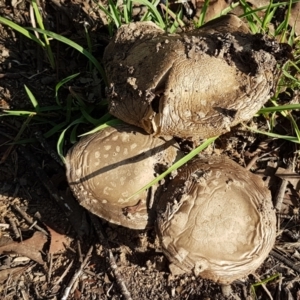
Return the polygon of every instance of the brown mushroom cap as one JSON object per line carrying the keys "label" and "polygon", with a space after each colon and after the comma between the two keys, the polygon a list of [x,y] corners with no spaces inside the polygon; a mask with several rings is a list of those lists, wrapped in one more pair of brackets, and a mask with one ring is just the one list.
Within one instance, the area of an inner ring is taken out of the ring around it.
{"label": "brown mushroom cap", "polygon": [[232,126],[251,118],[269,98],[272,93],[273,82],[277,77],[276,67],[277,59],[284,56],[284,52],[278,43],[265,37],[250,34],[244,23],[237,17],[233,15],[228,15],[207,23],[203,28],[179,34],[168,34],[151,22],[139,22],[121,26],[116,35],[107,47],[104,54],[104,63],[110,86],[108,94],[110,112],[115,116],[126,122],[141,127],[150,134],[178,136],[182,138],[205,138],[221,134],[230,130]]}
{"label": "brown mushroom cap", "polygon": [[132,195],[155,178],[156,173],[158,173],[169,167],[180,155],[179,148],[174,139],[170,138],[161,139],[145,134],[143,130],[130,125],[123,124],[113,127],[109,127],[101,131],[83,138],[74,146],[70,149],[66,157],[67,178],[71,189],[81,205],[93,213],[113,223],[136,229],[143,229],[153,223],[153,210],[150,206],[150,202],[154,199],[157,185],[127,200]]}
{"label": "brown mushroom cap", "polygon": [[258,177],[227,158],[213,156],[209,158],[197,158],[191,161],[179,171],[177,176],[168,184],[167,191],[159,201],[157,227],[163,250],[168,259],[185,272],[194,272],[202,277],[226,284],[247,275],[259,267],[267,256],[274,245],[276,234],[276,219],[269,190],[265,187],[263,181]]}

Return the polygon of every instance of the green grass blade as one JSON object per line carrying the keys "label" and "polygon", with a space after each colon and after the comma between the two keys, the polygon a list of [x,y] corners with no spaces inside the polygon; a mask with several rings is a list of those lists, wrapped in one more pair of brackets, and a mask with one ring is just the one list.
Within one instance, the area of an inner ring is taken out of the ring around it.
{"label": "green grass blade", "polygon": [[240,5],[239,2],[232,2],[230,5],[221,11],[221,15],[225,15],[232,11],[233,9]]}
{"label": "green grass blade", "polygon": [[109,121],[108,121],[98,126],[92,130],[83,134],[80,135],[79,137],[80,137],[92,134],[104,129],[105,128],[116,125],[121,124],[124,122],[118,119],[114,119]]}
{"label": "green grass blade", "polygon": [[26,37],[30,39],[38,44],[42,47],[44,48],[45,46],[46,45],[33,34],[28,30],[23,27],[22,27],[15,23],[5,18],[0,16],[0,22],[8,26],[14,30],[20,33]]}
{"label": "green grass blade", "polygon": [[82,107],[80,107],[80,110],[82,114],[87,121],[95,126],[99,124],[99,120],[94,118],[90,116],[88,112]]}
{"label": "green grass blade", "polygon": [[[166,12],[166,23],[168,28],[168,32],[170,33],[174,33],[178,27],[179,25],[181,28],[185,27],[185,23],[182,20],[183,12],[182,7],[176,14],[172,11],[169,8],[169,7],[161,3],[160,5],[162,9],[164,9]],[[171,26],[169,26],[168,19],[167,15],[168,15],[174,20]]]}
{"label": "green grass blade", "polygon": [[3,113],[5,114],[0,114],[0,116],[19,116],[19,117],[21,116],[36,115],[36,112],[29,111],[25,111],[11,110],[3,110]]}
{"label": "green grass blade", "polygon": [[109,19],[113,20],[113,17],[111,13],[102,5],[98,3],[97,2],[99,9],[101,9]]}
{"label": "green grass blade", "polygon": [[71,119],[72,113],[72,108],[73,98],[71,94],[70,93],[67,97],[66,102],[66,121],[69,123]]}
{"label": "green grass blade", "polygon": [[270,132],[261,131],[257,129],[244,125],[246,128],[253,132],[265,135],[273,138],[286,140],[292,142],[299,144],[300,144],[300,142],[297,137],[292,136],[282,135]]}
{"label": "green grass blade", "polygon": [[78,125],[80,124],[76,124],[72,129],[71,131],[70,138],[70,143],[73,144],[77,142],[77,133]]}
{"label": "green grass blade", "polygon": [[267,9],[264,15],[264,17],[262,21],[262,29],[265,31],[267,31],[268,27],[271,22],[272,19],[277,9],[277,7],[271,8],[273,3],[273,1],[270,1],[270,4]]}
{"label": "green grass blade", "polygon": [[128,24],[130,22],[129,17],[129,13],[127,7],[127,6],[130,1],[131,0],[123,0],[123,17],[126,24]]}
{"label": "green grass blade", "polygon": [[300,131],[297,123],[292,115],[293,114],[288,114],[287,118],[289,119],[296,134],[298,139],[299,144],[300,142]]}
{"label": "green grass blade", "polygon": [[84,118],[85,117],[80,117],[82,118],[77,119],[67,126],[68,127],[64,129],[60,135],[57,142],[57,152],[61,159],[64,164],[65,164],[65,159],[63,151],[65,139],[65,135],[68,129],[77,124],[83,123],[87,123],[86,122]]}
{"label": "green grass blade", "polygon": [[104,114],[99,120],[98,118],[98,122],[97,126],[99,126],[107,122],[114,117],[109,113]]}
{"label": "green grass blade", "polygon": [[275,274],[259,282],[252,284],[252,286],[257,287],[257,286],[261,286],[262,284],[266,284],[271,281],[272,281],[277,278],[281,276],[280,275],[278,272],[277,274]]}
{"label": "green grass blade", "polygon": [[36,28],[28,28],[31,30],[36,31],[40,33],[45,34],[65,44],[66,44],[75,49],[88,58],[93,64],[99,72],[101,75],[104,82],[107,87],[107,83],[108,84],[105,72],[101,65],[94,56],[81,46],[80,45],[65,37],[50,31],[40,29]]}
{"label": "green grass blade", "polygon": [[36,112],[40,112],[40,108],[38,103],[35,97],[28,87],[25,84],[24,86],[25,90],[32,104],[35,109]]}
{"label": "green grass blade", "polygon": [[284,73],[285,77],[293,81],[298,82],[298,79],[293,76],[288,72],[285,70],[283,70],[283,75]]}
{"label": "green grass blade", "polygon": [[147,0],[135,0],[135,2],[142,4],[148,7],[148,8],[155,17],[156,21],[157,20],[159,27],[163,28],[161,29],[166,29],[166,25],[160,14],[155,5],[154,5],[150,2]]}
{"label": "green grass blade", "polygon": [[197,26],[195,27],[199,27],[202,26],[205,22],[205,18],[207,10],[209,6],[210,0],[205,0],[204,4],[201,10],[198,22],[197,21]]}
{"label": "green grass blade", "polygon": [[55,89],[55,96],[56,102],[60,107],[61,105],[61,104],[58,98],[58,92],[61,87],[66,83],[77,77],[77,76],[81,74],[80,73],[76,73],[76,74],[71,75],[63,79],[58,83],[56,84]]}
{"label": "green grass blade", "polygon": [[124,9],[123,14],[124,16],[123,15],[126,24],[130,23],[132,19],[132,0],[123,0],[123,9]]}
{"label": "green grass blade", "polygon": [[259,282],[255,283],[251,285],[251,291],[255,299],[257,299],[256,292],[256,287],[258,287],[264,284],[266,284],[271,281],[272,281],[277,278],[280,277],[280,273],[279,275],[278,273],[274,275]]}
{"label": "green grass blade", "polygon": [[[92,53],[92,44],[88,29],[88,23],[84,21],[83,23],[86,39],[88,48],[88,52],[91,53]],[[89,71],[92,72],[92,64],[90,60],[89,61]]]}
{"label": "green grass blade", "polygon": [[289,105],[276,106],[268,107],[260,109],[257,113],[258,114],[262,114],[276,112],[288,110],[295,110],[300,109],[300,104],[287,104]]}
{"label": "green grass blade", "polygon": [[[48,35],[43,34],[44,39],[45,43],[45,49],[52,69],[55,69],[55,62],[53,54],[48,37],[46,36]],[[35,16],[35,17],[40,28],[44,30],[45,29],[44,27],[43,20],[38,8],[36,0],[33,0],[31,1]]]}
{"label": "green grass blade", "polygon": [[295,30],[296,22],[300,20],[298,20],[299,15],[297,18],[297,19],[293,25],[290,33],[289,36],[287,43],[288,43],[292,48],[295,43]]}
{"label": "green grass blade", "polygon": [[288,29],[289,25],[289,21],[291,13],[292,3],[292,1],[290,0],[289,3],[288,8],[286,14],[286,16],[283,23],[284,24],[283,33],[281,37],[281,42],[285,42],[287,41],[286,36],[290,34],[290,30]]}
{"label": "green grass blade", "polygon": [[118,8],[117,8],[115,3],[111,0],[108,0],[108,5],[110,12],[111,10],[111,15],[114,22],[117,28],[119,28],[122,24],[120,16],[120,12]]}
{"label": "green grass blade", "polygon": [[217,136],[208,139],[195,149],[193,150],[174,164],[164,172],[146,185],[140,189],[132,195],[125,200],[128,200],[142,192],[157,183],[173,171],[176,170],[186,163],[206,148],[215,141],[218,137],[219,136]]}
{"label": "green grass blade", "polygon": [[48,138],[59,132],[68,125],[68,122],[64,121],[64,122],[57,124],[50,129],[50,130],[46,132],[44,136],[46,137],[44,138]]}
{"label": "green grass blade", "polygon": [[18,145],[31,144],[36,142],[37,140],[34,138],[30,138],[26,139],[21,139],[15,142],[8,143],[8,145]]}

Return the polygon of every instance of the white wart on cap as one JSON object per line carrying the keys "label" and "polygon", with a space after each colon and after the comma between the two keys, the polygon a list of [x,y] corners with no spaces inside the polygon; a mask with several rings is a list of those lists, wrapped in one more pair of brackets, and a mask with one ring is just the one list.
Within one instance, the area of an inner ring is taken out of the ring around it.
{"label": "white wart on cap", "polygon": [[67,178],[70,187],[80,204],[93,213],[113,223],[135,229],[142,229],[153,224],[153,218],[154,212],[150,204],[155,198],[157,185],[129,199],[128,198],[141,188],[154,179],[156,175],[170,166],[180,155],[179,147],[173,138],[155,138],[147,134],[143,130],[130,125],[123,124],[113,127],[109,127],[101,131],[83,138],[73,147],[69,151],[66,157]]}

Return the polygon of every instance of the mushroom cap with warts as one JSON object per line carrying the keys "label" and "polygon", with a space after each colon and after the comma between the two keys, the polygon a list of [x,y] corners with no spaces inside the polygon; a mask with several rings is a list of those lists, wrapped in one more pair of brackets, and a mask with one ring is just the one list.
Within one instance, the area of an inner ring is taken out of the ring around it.
{"label": "mushroom cap with warts", "polygon": [[222,283],[228,284],[247,275],[259,267],[268,255],[274,244],[276,235],[276,219],[269,190],[265,187],[261,178],[225,157],[213,156],[209,158],[195,158],[178,171],[178,175],[170,182],[165,193],[158,202],[158,208],[157,227],[163,251],[170,261],[181,270],[185,272],[193,272],[197,275]]}
{"label": "mushroom cap with warts", "polygon": [[155,138],[145,133],[142,129],[126,124],[122,124],[112,127],[108,127],[94,134],[84,137],[68,151],[66,158],[67,177],[70,188],[80,204],[93,213],[112,223],[135,229],[142,229],[153,224],[153,211],[151,204],[156,195],[157,184],[129,199],[133,194],[154,179],[156,175],[171,166],[180,154],[179,147],[171,137],[163,138]]}

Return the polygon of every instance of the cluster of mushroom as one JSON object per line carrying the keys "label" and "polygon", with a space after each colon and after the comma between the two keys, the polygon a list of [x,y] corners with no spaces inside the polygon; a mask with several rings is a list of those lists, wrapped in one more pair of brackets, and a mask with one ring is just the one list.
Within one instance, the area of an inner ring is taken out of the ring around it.
{"label": "cluster of mushroom", "polygon": [[128,24],[121,27],[104,52],[104,62],[110,86],[108,96],[110,113],[127,123],[107,128],[95,134],[82,138],[66,155],[67,176],[70,187],[81,205],[110,222],[134,229],[143,229],[155,225],[165,254],[171,262],[185,272],[190,272],[223,283],[229,283],[248,274],[257,268],[267,256],[274,244],[276,233],[276,221],[270,193],[260,178],[223,156],[197,157],[178,170],[178,174],[165,186],[161,183],[132,197],[132,195],[183,156],[179,146],[173,137],[197,140],[221,134],[240,122],[250,119],[271,95],[274,82],[277,76],[276,64],[285,58],[288,50],[274,41],[260,35],[251,35],[240,19],[232,15],[227,15],[209,23],[200,29],[180,34],[168,34],[150,22]]}

